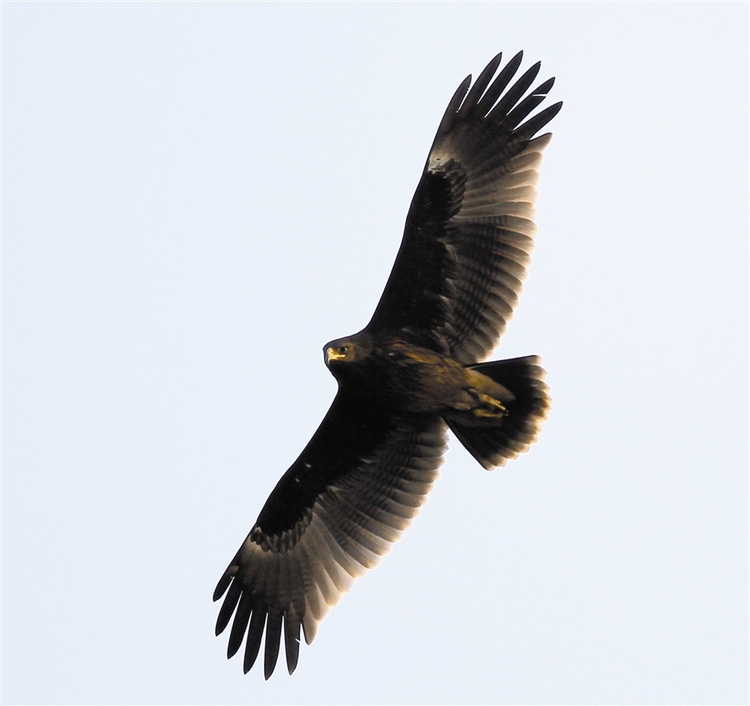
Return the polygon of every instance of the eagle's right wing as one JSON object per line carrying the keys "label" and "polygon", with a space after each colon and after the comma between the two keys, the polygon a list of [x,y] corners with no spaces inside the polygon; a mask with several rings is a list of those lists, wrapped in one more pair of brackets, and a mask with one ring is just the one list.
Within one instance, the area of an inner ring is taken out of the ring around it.
{"label": "eagle's right wing", "polygon": [[216,624],[216,635],[225,629],[234,615],[228,646],[229,658],[237,652],[246,636],[244,659],[245,673],[254,665],[265,630],[264,672],[267,679],[274,670],[284,632],[288,671],[291,675],[297,664],[301,626],[308,644],[314,639],[320,621],[367,569],[375,567],[416,516],[438,474],[446,444],[444,422],[436,416],[401,419],[381,410],[363,407],[360,402],[340,391],[312,440],[273,490],[251,531],[217,585],[214,601],[226,593]]}

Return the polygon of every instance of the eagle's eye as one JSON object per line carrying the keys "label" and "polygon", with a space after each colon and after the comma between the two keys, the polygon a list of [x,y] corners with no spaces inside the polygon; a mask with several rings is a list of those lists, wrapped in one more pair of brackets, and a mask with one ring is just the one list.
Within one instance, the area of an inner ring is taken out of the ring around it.
{"label": "eagle's eye", "polygon": [[345,355],[347,354],[348,350],[348,346],[341,346],[339,349],[340,354]]}

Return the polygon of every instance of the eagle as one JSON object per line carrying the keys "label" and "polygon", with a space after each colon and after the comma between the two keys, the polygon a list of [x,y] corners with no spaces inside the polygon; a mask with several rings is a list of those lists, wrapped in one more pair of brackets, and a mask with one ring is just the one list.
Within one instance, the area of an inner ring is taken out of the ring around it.
{"label": "eagle", "polygon": [[501,68],[502,54],[495,55],[473,84],[471,74],[458,86],[443,115],[407,215],[403,239],[385,289],[368,325],[358,333],[325,344],[324,361],[339,387],[330,408],[313,437],[270,494],[255,523],[215,588],[214,602],[224,596],[215,628],[217,636],[230,626],[227,655],[230,659],[244,643],[244,672],[254,666],[265,632],[264,675],[267,680],[275,670],[283,634],[288,673],[292,674],[298,663],[301,631],[310,645],[325,615],[367,570],[375,567],[412,522],[436,481],[446,448],[448,427],[485,470],[491,470],[527,451],[536,440],[551,403],[539,356],[483,362],[496,346],[516,308],[534,244],[536,186],[543,154],[552,134],[537,135],[563,107],[561,101],[532,114],[553,87],[553,77],[529,91],[540,69],[539,61],[515,79],[522,61],[521,51]]}

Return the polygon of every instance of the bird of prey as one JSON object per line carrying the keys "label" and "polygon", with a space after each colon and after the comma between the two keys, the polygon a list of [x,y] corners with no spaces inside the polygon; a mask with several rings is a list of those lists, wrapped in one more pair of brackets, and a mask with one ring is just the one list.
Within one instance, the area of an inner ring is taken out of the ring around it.
{"label": "bird of prey", "polygon": [[357,334],[324,345],[324,362],[339,384],[335,400],[311,440],[271,493],[251,530],[218,583],[213,598],[225,596],[216,624],[217,636],[232,622],[227,655],[232,658],[245,640],[244,672],[254,666],[265,631],[264,672],[267,680],[275,668],[283,634],[288,672],[297,668],[301,630],[310,645],[325,615],[367,570],[376,566],[414,519],[437,478],[449,428],[483,467],[490,470],[525,452],[536,439],[550,403],[539,356],[533,356],[482,363],[494,349],[516,307],[534,244],[536,187],[543,152],[552,134],[537,135],[563,106],[558,102],[532,115],[554,85],[551,78],[529,92],[541,66],[537,62],[514,81],[523,57],[519,52],[499,71],[502,55],[494,57],[472,85],[469,75],[454,93],[440,123],[407,216],[402,242],[384,291],[369,324]]}

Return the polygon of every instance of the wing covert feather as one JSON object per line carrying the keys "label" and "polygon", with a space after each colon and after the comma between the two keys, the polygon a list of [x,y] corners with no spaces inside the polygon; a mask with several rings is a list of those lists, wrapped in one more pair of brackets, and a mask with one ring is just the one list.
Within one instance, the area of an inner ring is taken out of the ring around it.
{"label": "wing covert feather", "polygon": [[543,152],[552,135],[533,136],[555,116],[563,104],[557,103],[529,117],[551,89],[555,79],[546,80],[524,98],[540,69],[538,62],[525,72],[514,84],[510,84],[522,61],[520,52],[489,82],[500,64],[501,54],[493,59],[470,89],[468,79],[462,83],[444,114],[408,214],[403,239],[385,290],[367,329],[373,333],[395,333],[468,364],[483,360],[494,349],[514,312],[534,245],[536,189]]}

